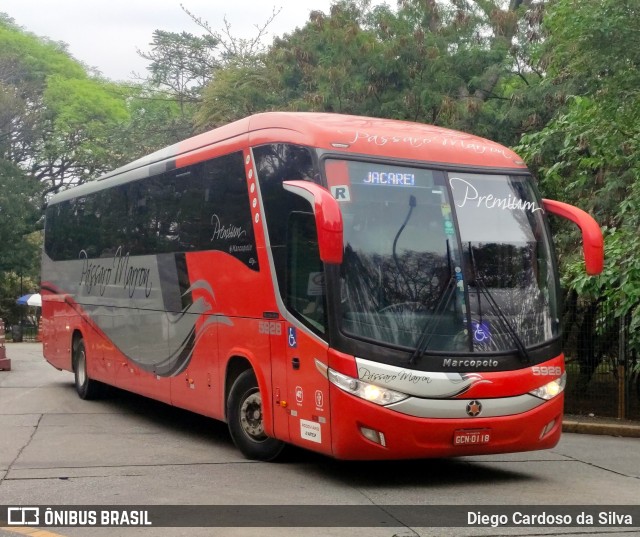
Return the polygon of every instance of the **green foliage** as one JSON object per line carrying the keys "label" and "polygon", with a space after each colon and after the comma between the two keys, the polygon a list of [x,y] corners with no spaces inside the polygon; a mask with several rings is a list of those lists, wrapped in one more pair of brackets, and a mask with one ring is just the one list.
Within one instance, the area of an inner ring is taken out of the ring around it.
{"label": "green foliage", "polygon": [[517,140],[524,121],[529,119],[515,100],[524,98],[526,88],[537,83],[540,76],[531,73],[523,57],[524,45],[530,40],[519,21],[527,17],[529,30],[539,24],[539,17],[512,1],[513,9],[505,9],[498,0],[457,3],[411,0],[400,2],[396,12],[384,5],[372,8],[367,0],[341,0],[333,4],[329,14],[313,11],[305,27],[276,39],[266,54],[260,54],[243,70],[232,64],[217,71],[206,92],[196,119],[200,128],[207,128],[255,111],[274,109],[335,112],[410,120],[437,124],[473,132],[509,144]]}
{"label": "green foliage", "polygon": [[118,124],[128,119],[128,113],[124,101],[115,93],[113,84],[88,75],[85,68],[70,56],[63,45],[40,38],[17,27],[6,18],[0,18],[0,103],[6,106],[0,114],[0,157],[12,162],[45,185],[43,195],[74,184],[81,183],[110,168],[109,135]]}
{"label": "green foliage", "polygon": [[47,80],[47,85],[42,95],[44,110],[42,121],[43,130],[42,151],[37,154],[33,168],[40,177],[46,172],[51,183],[49,190],[59,189],[62,185],[80,184],[113,167],[109,136],[113,130],[130,118],[124,101],[114,92],[110,83],[90,78],[78,79],[52,75]]}
{"label": "green foliage", "polygon": [[213,128],[256,113],[278,108],[283,109],[281,93],[277,89],[280,83],[271,76],[271,72],[263,66],[236,65],[228,67],[220,71],[213,82],[204,90],[203,101],[206,105],[200,107],[195,117],[196,126],[201,130]]}
{"label": "green foliage", "polygon": [[0,270],[12,269],[21,264],[25,266],[25,259],[30,256],[22,256],[21,245],[22,237],[35,229],[36,224],[40,217],[40,183],[26,175],[16,165],[1,159],[0,161]]}
{"label": "green foliage", "polygon": [[604,305],[604,310],[614,312],[616,318],[624,318],[628,316],[630,320],[630,343],[634,349],[640,349],[640,262],[637,254],[640,250],[640,234],[639,230],[604,228],[606,261],[603,273],[597,277],[590,277],[585,274],[583,261],[579,256],[574,254],[563,265],[563,280],[566,287],[574,289],[585,302],[598,302]]}
{"label": "green foliage", "polygon": [[120,86],[118,92],[126,106],[129,120],[120,123],[110,130],[107,144],[110,154],[112,168],[118,167],[157,150],[180,141],[192,135],[193,131],[193,126],[190,118],[184,116],[177,101],[171,96],[144,85]]}
{"label": "green foliage", "polygon": [[110,93],[108,85],[103,82],[85,78],[69,78],[58,75],[52,75],[47,80],[47,86],[43,95],[45,105],[49,114],[54,118],[55,126],[63,131],[76,131],[83,127],[92,128],[96,124],[104,124],[126,120],[128,116],[123,101]]}
{"label": "green foliage", "polygon": [[555,0],[545,20],[545,26],[550,36],[545,45],[545,55],[551,77],[557,82],[571,80],[576,91],[593,93],[599,89],[614,83],[619,86],[623,79],[627,79],[626,87],[637,77],[637,68],[640,57],[638,27],[640,16],[637,2],[633,0]]}
{"label": "green foliage", "polygon": [[186,32],[178,33],[156,30],[153,34],[150,52],[138,52],[141,56],[149,61],[148,70],[150,74],[148,83],[173,97],[179,105],[182,117],[191,117],[193,113],[193,104],[199,102],[202,89],[211,79],[213,73],[219,66],[215,51],[219,43],[217,39],[209,35],[198,37]]}
{"label": "green foliage", "polygon": [[39,269],[39,235],[31,233],[36,228],[40,215],[40,183],[26,175],[14,164],[0,159],[0,317],[14,320],[18,310],[14,301],[19,295],[21,281],[24,292],[35,291]]}
{"label": "green foliage", "polygon": [[[280,11],[275,9],[262,25],[256,25],[256,34],[250,38],[240,38],[232,34],[230,22],[223,17],[223,29],[215,29],[202,19],[182,6],[183,11],[206,33],[198,37],[186,32],[176,33],[158,30],[154,32],[150,52],[138,52],[144,58],[150,61],[148,68],[150,75],[146,81],[146,87],[155,89],[157,98],[172,99],[179,105],[181,130],[194,119],[195,128],[204,130],[256,112],[270,109],[273,103],[273,77],[265,72],[262,57],[265,49],[263,42],[268,27]],[[204,91],[209,105],[204,107],[200,106]]]}
{"label": "green foliage", "polygon": [[[14,68],[12,75],[13,80],[31,81],[41,85],[49,74],[56,74],[70,78],[86,78],[86,71],[77,61],[73,60],[67,52],[64,44],[51,41],[45,38],[41,38],[23,30],[17,26],[8,18],[0,15],[0,33],[1,55],[4,61],[11,58]],[[4,72],[4,78],[9,73]]]}
{"label": "green foliage", "polygon": [[[592,300],[604,300],[614,306],[617,316],[630,315],[632,327],[640,327],[640,177],[640,33],[640,12],[636,2],[613,0],[556,0],[545,21],[549,36],[544,46],[543,55],[550,75],[545,84],[555,92],[560,88],[565,94],[564,104],[542,130],[524,137],[518,150],[539,173],[542,189],[547,195],[579,205],[593,213],[606,230],[605,246],[606,264],[604,274],[596,279],[586,279],[574,254],[566,264],[565,280],[567,285]],[[569,253],[577,243],[575,234],[559,234],[562,250]],[[640,336],[637,330],[633,334],[633,344],[640,350]]]}
{"label": "green foliage", "polygon": [[2,315],[16,315],[15,299],[18,293],[37,290],[40,242],[41,206],[48,193],[88,179],[111,167],[113,162],[109,140],[116,125],[129,119],[126,104],[110,82],[88,76],[86,69],[69,55],[64,46],[24,31],[6,17],[0,16],[0,306]]}

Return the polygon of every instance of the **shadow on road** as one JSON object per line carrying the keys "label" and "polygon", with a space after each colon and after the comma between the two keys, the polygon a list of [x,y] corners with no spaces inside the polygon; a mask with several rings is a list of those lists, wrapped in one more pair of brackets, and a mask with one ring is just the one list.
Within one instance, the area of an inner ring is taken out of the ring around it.
{"label": "shadow on road", "polygon": [[[139,417],[155,427],[178,433],[195,440],[205,440],[213,442],[221,446],[229,446],[233,445],[225,423],[130,392],[109,386],[105,396],[97,401],[83,401],[86,405],[97,404],[106,406],[114,413]],[[74,384],[69,384],[68,388],[71,392],[75,392]]]}
{"label": "shadow on road", "polygon": [[375,461],[340,461],[291,446],[285,451],[283,460],[279,464],[304,466],[304,472],[311,477],[328,478],[343,484],[349,484],[356,488],[377,487],[404,488],[413,486],[420,487],[428,485],[430,489],[458,484],[463,485],[468,484],[493,486],[500,483],[519,482],[524,485],[528,482],[536,480],[535,474],[522,473],[499,468],[484,463],[460,459],[434,459]]}
{"label": "shadow on road", "polygon": [[[512,471],[487,464],[491,460],[473,461],[466,459],[432,459],[401,461],[340,461],[293,446],[288,446],[277,461],[263,464],[276,464],[296,468],[307,475],[360,487],[375,486],[400,487],[429,485],[430,489],[455,484],[493,485],[509,482],[520,482],[524,485],[536,480],[535,473],[525,473]],[[233,446],[225,423],[187,411],[119,389],[110,388],[108,396],[100,402],[112,408],[115,412],[139,417],[159,428],[163,428],[196,440],[205,440],[215,446],[226,447]],[[68,389],[74,390],[71,384]]]}

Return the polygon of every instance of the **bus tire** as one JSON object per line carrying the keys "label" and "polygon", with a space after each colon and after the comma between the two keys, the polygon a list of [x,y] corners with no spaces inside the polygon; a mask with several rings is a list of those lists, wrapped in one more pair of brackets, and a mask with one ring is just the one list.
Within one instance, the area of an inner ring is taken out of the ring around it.
{"label": "bus tire", "polygon": [[284,446],[283,442],[267,436],[264,432],[264,428],[261,395],[254,372],[249,369],[240,374],[232,385],[227,402],[227,417],[230,434],[234,443],[244,456],[253,460],[269,461],[275,459],[280,453]]}
{"label": "bus tire", "polygon": [[76,391],[80,398],[84,400],[90,400],[99,398],[103,392],[103,385],[97,381],[90,378],[87,372],[87,362],[85,345],[83,338],[79,338],[74,341],[73,347],[74,383]]}

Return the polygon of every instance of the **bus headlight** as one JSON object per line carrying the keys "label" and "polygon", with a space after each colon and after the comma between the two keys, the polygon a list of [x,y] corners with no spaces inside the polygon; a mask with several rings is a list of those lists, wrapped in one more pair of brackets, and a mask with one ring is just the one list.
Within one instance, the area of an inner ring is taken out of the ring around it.
{"label": "bus headlight", "polygon": [[557,396],[564,391],[566,383],[566,371],[560,377],[528,393],[545,400],[549,400]]}
{"label": "bus headlight", "polygon": [[327,374],[329,381],[344,391],[368,401],[380,405],[388,405],[410,397],[406,394],[371,384],[337,372],[328,367]]}

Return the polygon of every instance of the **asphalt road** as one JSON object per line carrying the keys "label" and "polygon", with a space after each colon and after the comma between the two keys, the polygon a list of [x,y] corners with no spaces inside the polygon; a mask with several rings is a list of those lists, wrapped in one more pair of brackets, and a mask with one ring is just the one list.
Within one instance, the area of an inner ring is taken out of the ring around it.
{"label": "asphalt road", "polygon": [[[365,506],[382,511],[388,506],[424,506],[456,505],[475,512],[494,506],[588,506],[595,509],[609,505],[637,506],[640,502],[640,439],[566,433],[557,448],[544,452],[438,460],[357,463],[336,461],[291,447],[281,462],[262,463],[245,460],[235,449],[224,424],[120,391],[99,402],[85,402],[76,397],[71,373],[57,371],[43,360],[39,343],[7,344],[7,354],[12,360],[12,371],[0,371],[0,506],[115,505],[227,506],[238,518],[258,516],[255,511],[242,505],[321,506],[308,515],[322,520],[334,515],[335,506]],[[156,527],[150,528],[47,528],[35,533],[35,528],[0,528],[0,537],[30,534],[38,537],[220,535],[228,536],[271,535],[385,536],[476,535],[577,535],[592,534],[614,536],[640,535],[640,515],[631,527],[610,528],[504,527],[490,528],[413,526],[400,516],[395,526],[363,528],[326,527],[308,528],[219,527],[197,528]]]}

